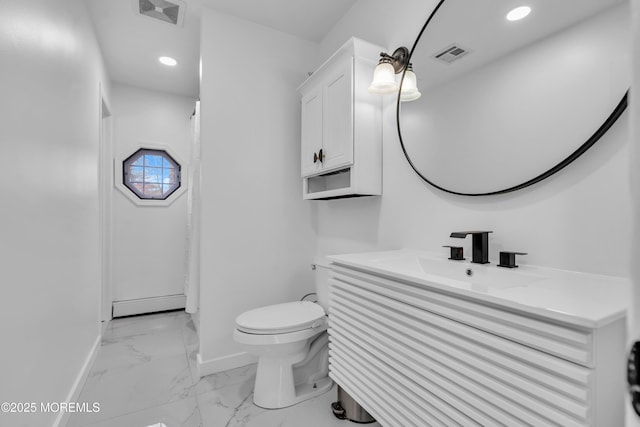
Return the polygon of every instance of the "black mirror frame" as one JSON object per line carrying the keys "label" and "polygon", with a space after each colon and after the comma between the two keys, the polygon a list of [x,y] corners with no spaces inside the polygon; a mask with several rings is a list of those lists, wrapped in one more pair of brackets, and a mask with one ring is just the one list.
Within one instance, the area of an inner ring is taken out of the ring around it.
{"label": "black mirror frame", "polygon": [[[400,93],[406,72],[406,68],[402,75],[396,103],[396,120],[398,135],[401,147],[405,157],[411,167],[421,179],[430,185],[440,190],[451,194],[465,196],[487,196],[504,194],[526,188],[539,182],[555,174],[567,166],[587,151],[592,146],[609,130],[622,114],[628,106],[628,100],[629,90],[627,90],[621,100],[606,120],[587,141],[567,157],[548,170],[537,176],[523,183],[501,190],[483,193],[467,193],[459,192],[447,189],[436,184],[427,178],[419,171],[411,160],[409,156],[403,141],[400,123],[400,110],[401,104]],[[409,58],[410,63],[417,45],[427,27],[445,0],[440,0],[437,5],[431,13],[419,33],[410,51]]]}

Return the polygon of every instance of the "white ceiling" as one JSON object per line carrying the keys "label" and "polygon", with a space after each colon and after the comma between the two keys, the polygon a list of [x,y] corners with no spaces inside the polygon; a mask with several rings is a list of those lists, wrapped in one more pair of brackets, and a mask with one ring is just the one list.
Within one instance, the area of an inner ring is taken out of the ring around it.
{"label": "white ceiling", "polygon": [[[436,14],[423,34],[412,58],[420,89],[424,90],[442,85],[510,53],[567,28],[581,21],[625,2],[625,0],[564,0],[560,1],[536,0],[527,0],[526,4],[532,8],[531,14],[521,21],[510,22],[505,19],[506,13],[516,5],[523,4],[516,0],[493,0],[489,3],[472,1],[446,1]],[[454,44],[458,45],[471,52],[458,61],[448,64],[436,60],[433,55]]]}
{"label": "white ceiling", "polygon": [[[86,0],[95,28],[109,75],[113,81],[150,89],[197,97],[199,92],[198,83],[200,17],[203,5],[312,41],[319,41],[352,6],[358,0],[181,0],[187,4],[182,27],[137,14],[138,0]],[[179,64],[172,68],[160,65],[156,58],[163,55],[174,57]]]}

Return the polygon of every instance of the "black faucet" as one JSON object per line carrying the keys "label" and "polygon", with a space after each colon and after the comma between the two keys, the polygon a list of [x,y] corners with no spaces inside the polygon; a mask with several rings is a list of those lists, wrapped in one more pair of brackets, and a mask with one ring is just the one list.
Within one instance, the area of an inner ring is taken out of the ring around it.
{"label": "black faucet", "polygon": [[464,238],[471,233],[472,236],[472,262],[475,263],[484,264],[489,263],[488,236],[493,231],[465,231],[463,232],[452,232],[449,237],[456,238]]}

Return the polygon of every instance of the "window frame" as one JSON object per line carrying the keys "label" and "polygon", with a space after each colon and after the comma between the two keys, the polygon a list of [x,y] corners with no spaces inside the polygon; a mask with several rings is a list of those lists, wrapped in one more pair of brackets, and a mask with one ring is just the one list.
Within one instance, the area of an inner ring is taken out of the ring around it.
{"label": "window frame", "polygon": [[[145,148],[140,148],[123,161],[123,184],[138,197],[144,200],[165,200],[173,194],[181,185],[181,166],[169,153],[164,150]],[[162,181],[155,183],[146,180],[146,173],[147,169],[160,169],[162,177],[165,169],[176,169],[177,173],[176,182],[172,182],[166,184]],[[148,184],[155,184],[160,186],[161,196],[148,195],[141,192],[133,184],[142,184],[144,188]],[[142,181],[132,183],[130,179],[131,171],[133,167],[142,169],[143,173]],[[160,156],[162,161],[160,166],[153,166],[145,164],[147,155]],[[144,159],[142,165],[135,165],[142,156]],[[171,185],[165,194],[163,189],[164,185]],[[165,160],[173,167],[167,168],[164,167]]]}
{"label": "window frame", "polygon": [[[169,147],[161,145],[144,143],[140,143],[135,149],[131,150],[126,153],[114,158],[114,183],[117,189],[132,202],[139,206],[169,206],[186,191],[188,184],[188,168],[184,161],[172,151]],[[128,173],[124,164],[139,154],[144,156],[143,151],[158,152],[167,156],[178,168],[179,174],[177,187],[168,194],[160,197],[143,198],[128,185],[126,181]]]}

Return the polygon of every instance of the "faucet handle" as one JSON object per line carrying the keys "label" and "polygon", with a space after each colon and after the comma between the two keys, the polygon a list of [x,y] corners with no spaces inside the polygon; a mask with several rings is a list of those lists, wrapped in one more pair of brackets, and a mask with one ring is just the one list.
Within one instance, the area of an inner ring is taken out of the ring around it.
{"label": "faucet handle", "polygon": [[450,255],[449,259],[452,260],[465,260],[463,253],[463,247],[458,246],[454,246],[446,245],[442,247],[450,248]]}
{"label": "faucet handle", "polygon": [[459,232],[452,232],[449,237],[456,238],[465,238],[468,234],[475,235],[480,235],[484,234],[493,233],[493,231],[463,231]]}
{"label": "faucet handle", "polygon": [[498,267],[511,268],[517,268],[518,266],[515,262],[516,255],[527,255],[527,253],[522,252],[518,252],[500,251],[500,264],[498,264]]}

